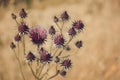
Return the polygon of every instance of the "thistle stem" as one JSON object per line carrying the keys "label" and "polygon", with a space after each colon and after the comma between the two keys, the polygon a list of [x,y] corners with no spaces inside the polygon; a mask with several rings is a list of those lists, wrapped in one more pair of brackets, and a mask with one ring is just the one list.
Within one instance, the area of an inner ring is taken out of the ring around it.
{"label": "thistle stem", "polygon": [[23,52],[25,56],[25,36],[23,34]]}
{"label": "thistle stem", "polygon": [[57,71],[56,74],[55,74],[47,79],[48,80],[49,80],[55,77],[59,74],[59,71]]}
{"label": "thistle stem", "polygon": [[38,75],[39,76],[41,76],[41,74],[43,70],[43,69],[46,64],[43,64]]}
{"label": "thistle stem", "polygon": [[28,65],[32,73],[35,78],[35,79],[40,80],[42,80],[38,78],[40,77],[37,77],[33,69],[32,68],[32,67],[29,62]]}
{"label": "thistle stem", "polygon": [[[24,80],[25,80],[25,78],[23,72],[21,63],[18,56],[17,55],[14,49],[13,50],[13,51],[18,62],[21,75],[23,79]],[[19,52],[19,48],[18,46],[18,50]],[[19,44],[19,43],[18,42],[18,44]]]}

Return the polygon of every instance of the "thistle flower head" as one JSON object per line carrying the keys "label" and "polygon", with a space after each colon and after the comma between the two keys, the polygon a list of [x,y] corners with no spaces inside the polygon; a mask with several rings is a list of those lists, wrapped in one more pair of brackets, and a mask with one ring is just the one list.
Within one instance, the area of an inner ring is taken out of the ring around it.
{"label": "thistle flower head", "polygon": [[62,35],[59,35],[55,37],[54,42],[57,46],[63,46],[65,41],[65,40]]}
{"label": "thistle flower head", "polygon": [[34,59],[35,61],[35,55],[31,52],[29,52],[26,57],[27,59],[28,60],[32,62]]}
{"label": "thistle flower head", "polygon": [[60,18],[61,16],[62,21],[68,20],[69,19],[69,15],[68,15],[67,11],[65,11],[61,14]]}
{"label": "thistle flower head", "polygon": [[70,59],[66,59],[61,63],[61,67],[62,66],[66,69],[71,67],[72,64]]}
{"label": "thistle flower head", "polygon": [[81,48],[82,46],[82,41],[77,41],[75,44],[77,48]]}
{"label": "thistle flower head", "polygon": [[47,52],[49,51],[47,51],[42,48],[41,47],[39,54],[40,52],[40,60],[42,63],[47,62],[49,63],[52,59],[52,57],[50,53]]}
{"label": "thistle flower head", "polygon": [[27,16],[27,14],[25,10],[23,9],[25,8],[22,8],[19,13],[19,16],[22,18],[26,18]]}
{"label": "thistle flower head", "polygon": [[73,27],[69,29],[68,34],[68,35],[73,36],[77,35],[76,34],[76,32],[74,28]]}
{"label": "thistle flower head", "polygon": [[50,35],[54,35],[56,32],[54,27],[52,25],[49,29],[49,33]]}
{"label": "thistle flower head", "polygon": [[23,33],[26,34],[29,32],[29,29],[27,25],[23,22],[20,22],[22,23],[18,26],[18,30],[22,35]]}
{"label": "thistle flower head", "polygon": [[75,21],[73,24],[73,27],[78,30],[83,30],[84,26],[84,25],[80,19],[79,21]]}
{"label": "thistle flower head", "polygon": [[47,37],[47,30],[39,26],[35,27],[30,30],[30,38],[31,38],[33,43],[37,45],[40,45],[44,43]]}

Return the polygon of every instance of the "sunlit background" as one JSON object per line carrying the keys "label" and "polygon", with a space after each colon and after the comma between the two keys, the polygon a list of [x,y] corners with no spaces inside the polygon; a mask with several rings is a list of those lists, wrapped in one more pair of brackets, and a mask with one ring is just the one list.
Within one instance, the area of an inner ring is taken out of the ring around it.
{"label": "sunlit background", "polygon": [[[12,41],[14,36],[16,32],[16,23],[12,20],[11,15],[11,13],[18,13],[21,8],[25,8],[26,9],[28,14],[28,18],[26,20],[31,26],[38,25],[49,27],[51,24],[54,25],[53,20],[53,15],[57,15],[66,10],[70,15],[71,19],[71,23],[72,22],[77,19],[78,21],[79,19],[83,21],[85,25],[85,29],[84,30],[77,38],[83,40],[83,47],[78,51],[72,51],[72,53],[77,52],[74,56],[73,54],[71,58],[73,61],[73,65],[67,76],[63,78],[63,77],[59,76],[52,80],[120,80],[120,0],[0,0],[0,80],[22,80],[20,74],[18,65],[13,53],[9,47],[10,42]],[[25,73],[26,80],[34,80],[29,71],[29,68],[27,71],[27,66],[24,70],[24,75]]]}

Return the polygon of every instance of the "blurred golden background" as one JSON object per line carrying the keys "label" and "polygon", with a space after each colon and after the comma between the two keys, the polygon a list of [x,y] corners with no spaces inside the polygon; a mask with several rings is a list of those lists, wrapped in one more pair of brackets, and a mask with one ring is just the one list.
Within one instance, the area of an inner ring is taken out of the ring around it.
{"label": "blurred golden background", "polygon": [[[9,45],[13,38],[16,31],[16,26],[15,22],[11,19],[11,13],[15,12],[16,13],[22,8],[26,9],[28,13],[28,17],[26,21],[31,25],[34,25],[39,24],[48,27],[52,24],[54,24],[52,20],[53,16],[57,15],[65,10],[67,10],[70,15],[72,19],[72,21],[71,22],[77,19],[81,19],[84,23],[85,24],[85,28],[83,32],[76,38],[83,40],[83,46],[76,54],[71,57],[73,61],[73,66],[65,78],[59,76],[52,80],[120,80],[120,0],[0,0],[0,80],[22,80],[20,76],[18,65],[16,60],[10,48],[9,49]],[[33,78],[28,70],[25,69],[25,73],[26,79],[33,80]],[[75,52],[77,51],[73,51],[73,53]]]}

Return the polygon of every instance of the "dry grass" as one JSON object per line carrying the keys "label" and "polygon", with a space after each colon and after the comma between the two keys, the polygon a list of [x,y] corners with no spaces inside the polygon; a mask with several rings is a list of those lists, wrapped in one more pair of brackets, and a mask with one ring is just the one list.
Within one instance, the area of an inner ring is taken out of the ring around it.
{"label": "dry grass", "polygon": [[[29,16],[28,17],[27,22],[31,24],[29,25],[34,25],[39,24],[43,26],[47,27],[52,24],[55,25],[52,21],[52,16],[57,15],[61,12],[65,10],[67,10],[70,14],[73,20],[78,19],[82,19],[86,26],[86,27],[83,33],[82,32],[80,36],[76,37],[83,40],[84,44],[83,48],[76,53],[76,54],[71,57],[73,60],[73,67],[68,74],[64,79],[67,80],[119,80],[120,78],[120,27],[120,8],[120,1],[118,0],[107,0],[74,0],[64,0],[66,2],[63,2],[63,0],[45,0],[39,4],[37,2],[33,2],[31,9],[28,9]],[[17,62],[13,55],[11,50],[9,49],[9,45],[12,40],[11,40],[14,35],[16,31],[15,28],[16,28],[15,23],[11,18],[10,14],[14,11],[19,11],[17,10],[24,6],[17,5],[19,6],[15,8],[14,6],[10,5],[10,7],[5,9],[3,8],[0,9],[0,20],[0,55],[1,53],[0,60],[0,80],[21,80],[18,67]],[[30,77],[31,73],[27,70],[26,70],[25,74],[27,79],[34,80]],[[55,80],[63,80],[63,78],[59,76],[54,79]],[[75,52],[77,51],[72,51]]]}

